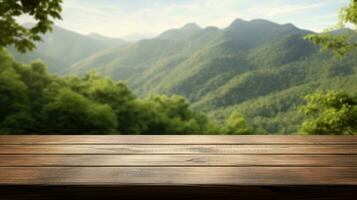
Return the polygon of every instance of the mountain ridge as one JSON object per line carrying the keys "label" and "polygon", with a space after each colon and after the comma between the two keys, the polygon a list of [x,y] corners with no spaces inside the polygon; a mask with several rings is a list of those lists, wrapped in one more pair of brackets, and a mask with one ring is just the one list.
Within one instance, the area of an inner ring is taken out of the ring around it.
{"label": "mountain ridge", "polygon": [[296,132],[302,118],[297,109],[304,102],[302,97],[317,90],[328,90],[333,89],[344,90],[350,93],[357,93],[353,85],[357,85],[357,58],[352,55],[342,60],[336,60],[328,53],[320,52],[319,48],[304,40],[304,36],[315,32],[301,29],[291,24],[279,24],[263,19],[249,20],[237,19],[226,28],[208,27],[202,28],[196,24],[190,23],[178,28],[169,30],[152,39],[144,39],[137,42],[109,48],[96,52],[68,67],[65,73],[83,75],[92,70],[114,79],[126,81],[139,97],[153,94],[182,95],[190,101],[195,110],[209,113],[217,119],[225,117],[235,110],[244,114],[253,127],[272,133]]}
{"label": "mountain ridge", "polygon": [[[8,48],[10,52],[14,55],[17,60],[27,63],[35,59],[40,59],[47,63],[49,67],[50,72],[53,72],[62,75],[66,70],[68,68],[75,63],[88,57],[100,51],[117,46],[121,46],[127,43],[121,39],[115,38],[111,38],[97,34],[95,36],[91,35],[85,35],[69,30],[63,28],[58,26],[54,26],[52,32],[44,35],[41,42],[37,42],[35,43],[37,47],[34,51],[26,54],[22,54],[18,52],[12,47]],[[31,24],[26,24],[26,26],[31,26]]]}

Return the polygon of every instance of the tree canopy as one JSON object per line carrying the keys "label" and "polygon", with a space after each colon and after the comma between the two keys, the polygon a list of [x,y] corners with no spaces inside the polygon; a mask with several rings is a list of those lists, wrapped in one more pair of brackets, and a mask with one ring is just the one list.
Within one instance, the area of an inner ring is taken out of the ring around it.
{"label": "tree canopy", "polygon": [[246,123],[243,116],[233,117],[229,120],[228,127],[220,126],[205,115],[191,110],[189,103],[182,96],[168,96],[156,95],[141,99],[136,97],[123,82],[100,76],[94,73],[90,73],[82,77],[73,76],[61,77],[49,74],[46,65],[38,60],[27,65],[16,62],[5,50],[0,50],[0,134],[27,134],[31,133],[38,134],[227,134],[238,134],[247,133]]}
{"label": "tree canopy", "polygon": [[357,98],[349,95],[342,92],[330,92],[326,94],[320,92],[310,95],[306,97],[307,105],[302,108],[306,116],[306,119],[302,125],[301,130],[305,133],[309,134],[342,135],[353,135],[357,133]]}
{"label": "tree canopy", "polygon": [[[45,34],[47,32],[52,30],[53,21],[57,19],[61,19],[60,14],[62,10],[61,6],[62,0],[0,0],[0,47],[4,47],[8,45],[14,45],[18,51],[23,52],[32,51],[35,47],[34,41],[41,41],[41,34]],[[33,27],[26,27],[20,24],[16,19],[24,15],[31,16],[36,23]]]}
{"label": "tree canopy", "polygon": [[253,130],[251,129],[246,121],[246,119],[239,112],[235,111],[229,116],[229,117],[226,121],[225,129],[225,133],[234,135],[235,134],[252,134],[253,132]]}
{"label": "tree canopy", "polygon": [[[300,128],[303,133],[310,134],[325,134],[352,135],[357,134],[357,97],[341,92],[332,91],[326,94],[319,92],[306,96],[307,105],[303,106],[303,110],[305,115],[305,120]],[[340,57],[344,57],[348,53],[356,49],[357,47],[356,37],[357,27],[357,0],[351,0],[350,4],[340,11],[339,23],[336,27],[340,29],[346,28],[350,23],[353,27],[355,33],[351,34],[349,30],[340,32],[332,32],[329,29],[326,33],[315,35],[309,35],[305,38],[316,44],[321,45],[323,50],[331,50]]]}
{"label": "tree canopy", "polygon": [[340,29],[346,28],[349,24],[353,26],[354,32],[357,32],[356,25],[357,27],[357,0],[351,0],[350,4],[346,7],[341,9],[339,19],[339,23],[333,28],[328,30],[322,34],[315,34],[306,36],[306,38],[312,42],[321,46],[325,50],[332,50],[335,54],[339,56],[343,56],[357,48],[356,33],[352,35],[347,32],[345,33],[337,33],[332,30],[337,28]]}

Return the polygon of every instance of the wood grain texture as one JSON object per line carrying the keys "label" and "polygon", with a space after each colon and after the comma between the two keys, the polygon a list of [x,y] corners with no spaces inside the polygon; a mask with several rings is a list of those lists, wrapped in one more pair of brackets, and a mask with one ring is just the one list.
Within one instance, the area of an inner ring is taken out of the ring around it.
{"label": "wood grain texture", "polygon": [[270,156],[264,155],[35,155],[0,155],[0,167],[77,167],[83,167],[87,166],[98,167],[121,167],[156,166],[160,167],[191,166],[210,166],[214,167],[225,166],[235,167],[274,166],[297,167],[357,167],[357,155],[268,155]]}
{"label": "wood grain texture", "polygon": [[330,200],[345,199],[354,199],[357,194],[357,137],[349,136],[58,136],[0,136],[0,200],[25,199],[23,200],[60,199],[182,199],[202,200],[207,199],[292,199],[309,200],[326,199]]}
{"label": "wood grain texture", "polygon": [[48,154],[89,154],[93,155],[102,154],[111,154],[113,155],[128,154],[148,155],[153,154],[161,155],[166,154],[207,154],[211,155],[216,154],[222,155],[245,154],[286,154],[284,155],[293,154],[317,154],[321,155],[326,154],[357,154],[357,145],[0,145],[0,154],[39,154],[43,155]]}
{"label": "wood grain texture", "polygon": [[357,168],[351,167],[326,167],[322,168],[308,167],[214,167],[123,167],[107,167],[103,168],[93,167],[64,167],[60,168],[52,167],[2,167],[0,173],[0,185],[10,185],[14,184],[19,185],[25,184],[26,185],[105,185],[109,186],[118,185],[198,185],[230,185],[253,186],[259,186],[268,185],[272,186],[293,185],[357,185]]}
{"label": "wood grain texture", "polygon": [[0,136],[0,144],[10,145],[11,144],[87,144],[91,145],[98,144],[111,144],[115,145],[120,144],[168,144],[172,145],[177,144],[263,144],[310,144],[314,145],[319,144],[357,144],[357,137],[353,136],[298,136],[294,135],[290,136],[231,136],[197,136],[193,135],[187,136],[140,136],[136,135],[130,136],[82,136],[78,135],[66,136],[53,135],[48,136],[28,135],[23,136],[9,135]]}

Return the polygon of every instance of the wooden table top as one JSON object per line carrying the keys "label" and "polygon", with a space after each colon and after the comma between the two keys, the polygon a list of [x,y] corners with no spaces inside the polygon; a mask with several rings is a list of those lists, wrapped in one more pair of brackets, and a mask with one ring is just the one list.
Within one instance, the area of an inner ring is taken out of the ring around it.
{"label": "wooden table top", "polygon": [[357,137],[349,136],[0,136],[0,185],[46,185],[50,186],[69,185],[89,186],[146,185],[182,186],[186,185],[209,186],[285,186],[357,186]]}

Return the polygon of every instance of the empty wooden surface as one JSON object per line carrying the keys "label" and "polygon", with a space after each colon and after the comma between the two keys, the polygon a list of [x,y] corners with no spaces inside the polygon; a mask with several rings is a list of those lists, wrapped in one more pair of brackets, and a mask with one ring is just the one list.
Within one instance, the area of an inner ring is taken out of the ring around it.
{"label": "empty wooden surface", "polygon": [[[0,188],[8,192],[0,192],[0,199],[47,199],[60,195],[62,199],[67,191],[69,196],[76,194],[84,198],[95,199],[95,194],[109,197],[104,191],[112,191],[113,198],[124,197],[122,193],[117,193],[113,191],[126,191],[125,198],[136,197],[149,195],[166,199],[173,195],[192,196],[196,199],[234,199],[241,197],[248,199],[258,199],[259,193],[273,199],[287,199],[342,199],[349,199],[357,195],[357,137],[347,136],[0,136]],[[152,192],[160,189],[167,188],[160,196]],[[86,191],[87,197],[77,193]],[[178,196],[173,199],[180,199]]]}
{"label": "empty wooden surface", "polygon": [[357,145],[111,145],[80,145],[75,145],[0,145],[0,155],[81,155],[160,155],[221,155],[238,155],[236,154],[245,155],[249,154],[256,155],[271,154],[280,155],[289,155],[293,154],[306,155],[331,155],[335,154],[350,155],[357,155]]}
{"label": "empty wooden surface", "polygon": [[89,145],[102,144],[107,145],[112,144],[116,145],[121,144],[141,144],[145,145],[150,144],[168,144],[172,145],[177,144],[251,144],[249,145],[258,144],[301,144],[305,145],[310,144],[350,144],[354,145],[357,144],[357,137],[353,136],[299,136],[295,135],[289,136],[259,136],[261,135],[253,136],[198,136],[194,135],[182,136],[148,136],[142,135],[124,136],[110,136],[106,135],[98,136],[82,136],[78,135],[70,136],[59,136],[55,135],[51,136],[45,136],[31,135],[25,136],[5,135],[0,137],[0,144],[10,145],[13,144],[51,144],[55,145],[62,144],[91,144]]}

